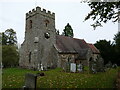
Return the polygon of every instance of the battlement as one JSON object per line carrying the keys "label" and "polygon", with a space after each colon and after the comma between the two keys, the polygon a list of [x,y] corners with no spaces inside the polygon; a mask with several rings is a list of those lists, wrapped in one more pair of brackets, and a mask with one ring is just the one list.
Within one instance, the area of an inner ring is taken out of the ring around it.
{"label": "battlement", "polygon": [[26,14],[26,19],[28,19],[30,17],[35,15],[36,14],[41,14],[45,16],[50,17],[54,19],[55,19],[55,13],[54,13],[50,11],[45,11],[47,10],[43,8],[41,11],[41,9],[38,5],[35,9],[33,9],[27,13]]}

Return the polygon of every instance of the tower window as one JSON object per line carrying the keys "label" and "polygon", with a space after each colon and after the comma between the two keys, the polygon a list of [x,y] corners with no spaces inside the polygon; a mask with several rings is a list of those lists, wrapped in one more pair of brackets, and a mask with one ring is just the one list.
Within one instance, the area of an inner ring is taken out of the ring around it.
{"label": "tower window", "polygon": [[45,26],[48,27],[49,21],[50,20],[45,20]]}
{"label": "tower window", "polygon": [[47,22],[46,24],[46,28],[48,26]]}
{"label": "tower window", "polygon": [[32,19],[31,21],[30,19],[29,24],[30,30],[32,27]]}
{"label": "tower window", "polygon": [[31,51],[29,54],[29,63],[31,63]]}
{"label": "tower window", "polygon": [[50,38],[50,33],[46,33],[44,34],[46,39]]}

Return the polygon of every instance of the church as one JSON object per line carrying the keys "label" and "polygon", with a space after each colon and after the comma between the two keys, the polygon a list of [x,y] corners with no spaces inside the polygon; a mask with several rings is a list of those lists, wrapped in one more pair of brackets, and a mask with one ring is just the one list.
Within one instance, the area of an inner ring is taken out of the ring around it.
{"label": "church", "polygon": [[59,67],[64,69],[62,70],[66,70],[69,63],[73,63],[78,64],[82,63],[85,67],[86,66],[92,67],[92,62],[101,62],[102,59],[101,59],[99,50],[92,44],[87,43],[84,39],[79,39],[65,36],[59,35],[56,34],[55,21],[55,13],[49,12],[51,11],[46,11],[46,9],[42,9],[39,7],[35,7],[37,8],[33,9],[27,13],[26,14],[26,18],[25,35],[25,39],[23,43],[21,45],[20,52],[20,56],[19,65],[21,68],[25,68],[37,70],[41,70],[41,64],[44,70],[45,70],[49,68],[54,68]]}

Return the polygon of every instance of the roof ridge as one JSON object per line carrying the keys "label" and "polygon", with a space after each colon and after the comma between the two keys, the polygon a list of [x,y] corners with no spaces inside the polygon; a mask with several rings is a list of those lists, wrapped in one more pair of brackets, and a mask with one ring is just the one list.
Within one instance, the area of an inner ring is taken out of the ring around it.
{"label": "roof ridge", "polygon": [[84,41],[86,40],[82,39],[71,37],[62,35],[58,35],[56,36],[60,36],[68,38],[76,39],[80,40],[84,40]]}

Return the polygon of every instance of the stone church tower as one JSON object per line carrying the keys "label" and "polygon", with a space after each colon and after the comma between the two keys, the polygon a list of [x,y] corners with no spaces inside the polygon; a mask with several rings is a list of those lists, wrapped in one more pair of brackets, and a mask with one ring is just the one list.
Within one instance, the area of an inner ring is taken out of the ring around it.
{"label": "stone church tower", "polygon": [[57,57],[55,50],[54,45],[56,41],[56,37],[55,24],[55,13],[51,13],[50,11],[46,11],[44,8],[42,11],[40,7],[35,7],[37,8],[32,10],[27,13],[26,14],[26,18],[25,39],[22,45],[21,46],[20,55],[19,66],[23,67],[24,68],[36,69],[39,70],[41,66],[41,65],[45,68],[52,68],[57,67]]}

